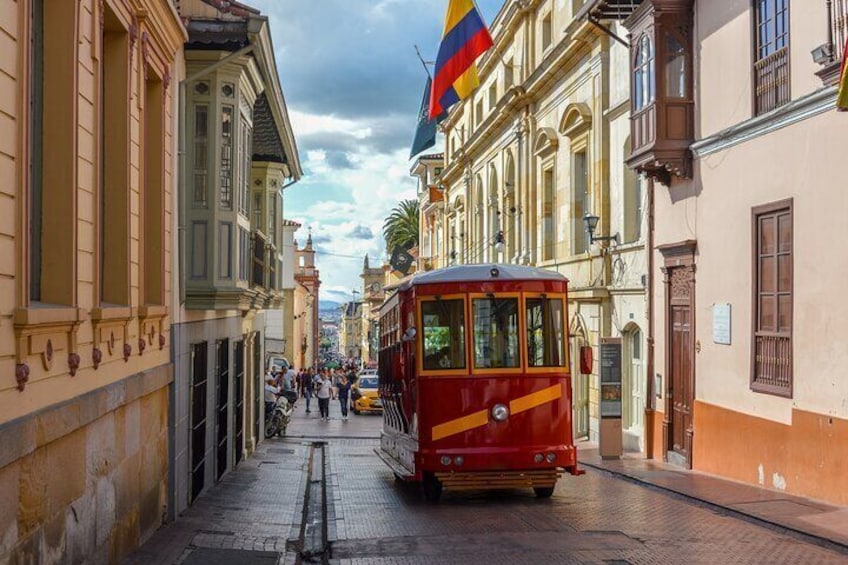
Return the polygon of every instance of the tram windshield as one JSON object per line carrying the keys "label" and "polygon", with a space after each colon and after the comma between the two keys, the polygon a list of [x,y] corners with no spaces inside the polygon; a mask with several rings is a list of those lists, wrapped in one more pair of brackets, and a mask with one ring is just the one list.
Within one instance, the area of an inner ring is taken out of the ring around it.
{"label": "tram windshield", "polygon": [[464,299],[438,299],[421,302],[423,336],[423,369],[428,370],[436,370],[465,369],[465,318]]}
{"label": "tram windshield", "polygon": [[529,367],[560,367],[565,364],[564,351],[564,326],[563,303],[562,299],[549,299],[543,296],[536,298],[526,298],[527,351]]}
{"label": "tram windshield", "polygon": [[520,368],[519,333],[519,312],[518,299],[509,297],[501,298],[492,294],[485,298],[474,299],[472,303],[473,319],[474,368]]}

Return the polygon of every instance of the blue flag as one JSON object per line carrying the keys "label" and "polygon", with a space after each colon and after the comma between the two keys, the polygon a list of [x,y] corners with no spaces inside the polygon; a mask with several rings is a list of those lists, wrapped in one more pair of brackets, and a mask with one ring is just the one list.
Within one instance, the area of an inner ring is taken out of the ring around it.
{"label": "blue flag", "polygon": [[416,155],[429,148],[434,146],[436,141],[437,125],[445,116],[444,112],[435,120],[430,121],[429,112],[429,105],[432,79],[428,76],[425,88],[422,102],[418,117],[418,121],[414,139],[411,147],[410,159]]}

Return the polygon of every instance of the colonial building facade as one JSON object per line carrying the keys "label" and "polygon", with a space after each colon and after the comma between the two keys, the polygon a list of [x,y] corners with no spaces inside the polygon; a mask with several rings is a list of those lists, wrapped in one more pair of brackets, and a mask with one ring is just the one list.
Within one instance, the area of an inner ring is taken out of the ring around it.
{"label": "colonial building facade", "polygon": [[313,247],[312,237],[310,232],[303,248],[299,248],[296,241],[294,245],[296,268],[294,278],[296,284],[294,306],[294,336],[296,351],[296,365],[301,368],[316,367],[319,359],[320,328],[319,309],[320,273],[316,266],[316,253]]}
{"label": "colonial building facade", "polygon": [[[570,279],[569,330],[576,437],[599,438],[599,363],[579,363],[588,346],[597,360],[601,339],[617,339],[622,351],[622,423],[625,449],[639,450],[644,447],[646,304],[645,193],[642,180],[624,163],[630,152],[628,51],[612,36],[625,30],[616,22],[606,31],[576,16],[583,1],[507,0],[491,26],[495,45],[478,63],[481,84],[474,94],[454,107],[443,124],[445,136],[444,170],[438,174],[430,156],[415,163],[412,172],[421,179],[423,259],[431,267],[462,263],[499,262],[538,266],[558,271]],[[587,232],[585,217],[593,219],[594,238]]]}
{"label": "colonial building facade", "polygon": [[848,140],[846,116],[835,113],[835,80],[848,31],[848,7],[844,2],[779,0],[708,2],[685,0],[643,0],[624,5],[606,0],[590,0],[580,15],[609,24],[620,17],[629,30],[632,95],[630,166],[649,178],[654,223],[651,266],[654,347],[650,372],[656,411],[648,455],[688,467],[788,492],[848,505],[844,470],[848,467],[848,382],[842,376],[848,356],[840,338],[848,329],[848,308],[826,291],[839,286],[848,274],[848,263],[831,245],[848,232],[843,216],[847,201],[840,166]]}
{"label": "colonial building facade", "polygon": [[175,380],[171,418],[173,433],[170,510],[177,514],[253,451],[262,436],[265,309],[281,307],[282,189],[302,176],[299,160],[278,75],[267,17],[237,2],[222,3],[211,0],[182,0],[178,6],[189,35],[185,48],[186,80],[181,83],[183,136],[181,188],[178,195],[180,253],[175,285],[181,290],[174,298],[173,353]]}
{"label": "colonial building facade", "polygon": [[2,172],[3,289],[0,293],[0,493],[0,562],[37,562],[47,554],[62,562],[118,562],[159,527],[168,505],[168,410],[171,379],[169,318],[172,202],[175,184],[176,88],[182,73],[179,59],[186,32],[169,0],[24,0],[4,3],[0,20],[4,44],[0,61],[5,87],[1,98]]}

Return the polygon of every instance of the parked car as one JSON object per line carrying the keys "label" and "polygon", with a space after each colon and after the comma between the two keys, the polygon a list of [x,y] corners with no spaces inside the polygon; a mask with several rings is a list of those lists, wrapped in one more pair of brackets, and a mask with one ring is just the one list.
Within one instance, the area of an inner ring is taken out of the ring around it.
{"label": "parked car", "polygon": [[363,372],[359,376],[351,391],[352,407],[354,414],[369,413],[382,413],[383,409],[381,400],[379,396],[378,383],[379,380],[376,372],[367,374]]}

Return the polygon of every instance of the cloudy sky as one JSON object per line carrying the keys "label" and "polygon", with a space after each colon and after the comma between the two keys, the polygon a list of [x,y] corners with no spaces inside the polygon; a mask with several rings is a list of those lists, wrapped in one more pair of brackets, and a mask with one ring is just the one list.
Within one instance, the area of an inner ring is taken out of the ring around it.
{"label": "cloudy sky", "polygon": [[[301,244],[306,240],[306,227],[311,227],[322,281],[321,300],[345,301],[351,298],[351,289],[362,289],[359,275],[366,252],[373,264],[381,264],[385,251],[381,231],[384,218],[400,200],[415,197],[415,181],[409,175],[409,151],[426,78],[413,46],[418,45],[425,59],[435,60],[448,0],[244,0],[269,17],[279,72],[304,170],[304,179],[285,191],[285,216],[305,226],[296,236]],[[504,0],[477,0],[485,20],[491,24]]]}

